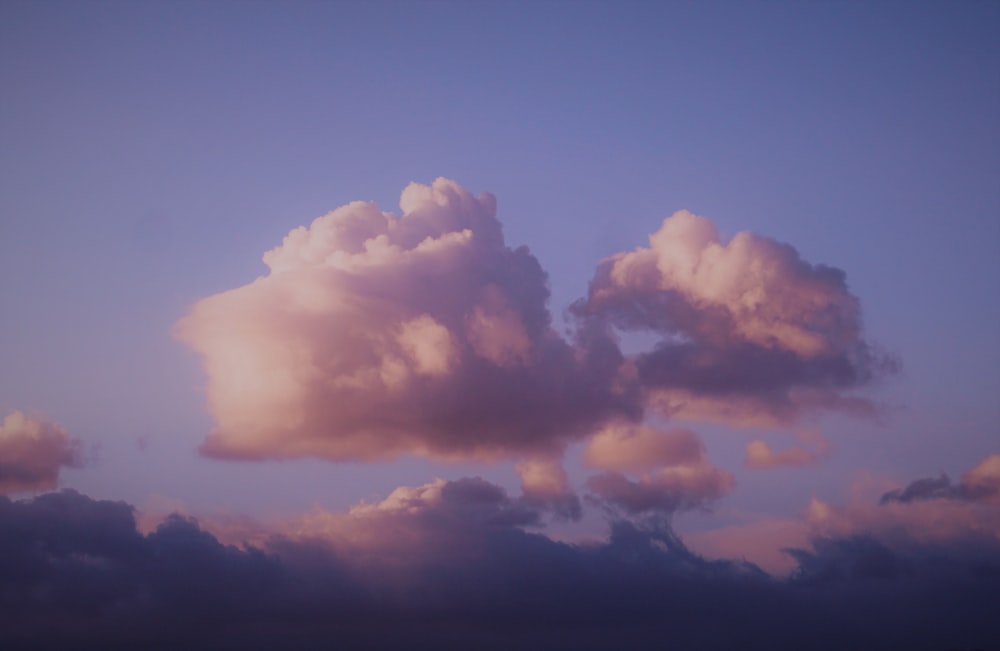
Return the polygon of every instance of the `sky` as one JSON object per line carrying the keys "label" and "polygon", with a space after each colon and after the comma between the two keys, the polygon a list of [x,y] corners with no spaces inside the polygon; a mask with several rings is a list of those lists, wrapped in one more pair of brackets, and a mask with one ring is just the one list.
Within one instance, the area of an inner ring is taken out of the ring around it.
{"label": "sky", "polygon": [[[427,647],[603,648],[671,639],[689,648],[727,648],[735,639],[797,648],[820,632],[831,647],[900,640],[891,631],[913,612],[952,623],[935,631],[911,627],[912,643],[933,648],[1000,646],[1000,632],[986,615],[1000,605],[1000,67],[1000,5],[988,2],[253,2],[7,2],[0,4],[0,489],[0,541],[7,641],[43,648],[162,644],[212,648],[308,644],[331,633],[316,604],[329,601],[358,616],[337,630],[372,648],[397,648],[400,639],[357,622],[387,622]],[[248,612],[265,613],[258,636],[239,629]],[[38,622],[63,622],[43,637]]]}

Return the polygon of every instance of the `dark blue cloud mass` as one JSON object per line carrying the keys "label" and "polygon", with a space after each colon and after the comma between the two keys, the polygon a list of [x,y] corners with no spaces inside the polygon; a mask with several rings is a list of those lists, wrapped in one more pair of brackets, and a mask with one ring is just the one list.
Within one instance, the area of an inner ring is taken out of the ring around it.
{"label": "dark blue cloud mass", "polygon": [[709,561],[689,551],[662,517],[612,521],[606,542],[569,545],[521,528],[536,524],[540,515],[487,482],[469,479],[441,484],[438,499],[410,497],[391,509],[375,509],[354,517],[352,539],[368,541],[354,548],[334,538],[274,535],[258,547],[225,545],[190,519],[172,515],[148,535],[140,532],[129,504],[96,500],[72,491],[46,494],[29,501],[0,500],[0,646],[9,649],[611,649],[903,649],[996,648],[1000,645],[1000,550],[995,546],[971,559],[939,546],[899,552],[867,536],[817,540],[812,550],[793,550],[799,568],[789,579],[776,579],[745,562]]}

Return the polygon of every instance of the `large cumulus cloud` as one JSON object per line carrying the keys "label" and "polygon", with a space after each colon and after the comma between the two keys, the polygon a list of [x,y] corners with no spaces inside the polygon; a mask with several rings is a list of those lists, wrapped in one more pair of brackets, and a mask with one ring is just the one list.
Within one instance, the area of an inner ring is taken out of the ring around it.
{"label": "large cumulus cloud", "polygon": [[551,329],[545,272],[527,249],[506,246],[492,195],[474,196],[454,182],[439,178],[430,187],[412,183],[401,193],[401,216],[381,211],[372,203],[353,202],[290,232],[283,243],[263,256],[270,273],[245,286],[201,300],[177,326],[178,336],[201,354],[209,377],[208,400],[217,424],[202,448],[208,455],[249,458],[314,456],[332,459],[375,459],[405,452],[442,457],[550,453],[610,417],[636,418],[640,411],[634,386],[618,376],[622,358],[616,347],[597,337],[573,347]]}
{"label": "large cumulus cloud", "polygon": [[844,273],[836,268],[804,262],[793,247],[743,231],[724,243],[712,221],[682,210],[669,217],[649,239],[649,246],[618,254],[601,262],[586,298],[573,307],[580,317],[601,321],[622,332],[645,331],[659,335],[659,345],[635,359],[641,384],[651,392],[652,401],[667,415],[748,425],[788,425],[808,410],[835,409],[870,414],[874,407],[866,400],[844,393],[894,369],[895,361],[880,354],[863,337],[858,299],[848,291]]}
{"label": "large cumulus cloud", "polygon": [[[406,453],[437,457],[553,459],[569,444],[614,429],[639,427],[651,406],[662,416],[750,425],[791,426],[804,414],[829,409],[872,415],[874,404],[852,392],[895,366],[863,338],[858,299],[849,292],[843,271],[803,261],[792,247],[744,232],[724,244],[710,220],[681,211],[664,221],[647,246],[602,261],[586,297],[571,308],[571,332],[566,339],[551,327],[546,274],[528,250],[506,245],[492,195],[473,195],[453,181],[438,179],[429,186],[412,183],[402,192],[399,215],[381,211],[373,203],[353,202],[290,232],[280,245],[263,255],[269,271],[250,284],[200,300],[177,325],[176,334],[202,356],[208,379],[208,403],[217,424],[201,448],[207,455],[234,458],[320,457],[333,460],[386,458]],[[652,331],[660,339],[653,351],[624,355],[618,337],[632,331]],[[612,459],[611,447],[636,443],[604,437],[601,455]],[[714,495],[726,492],[725,484],[715,481]],[[755,458],[775,455],[760,448]]]}
{"label": "large cumulus cloud", "polygon": [[22,491],[53,489],[57,484],[60,469],[64,467],[77,467],[84,461],[80,442],[70,437],[59,424],[41,417],[33,417],[16,410],[8,414],[0,424],[0,494]]}

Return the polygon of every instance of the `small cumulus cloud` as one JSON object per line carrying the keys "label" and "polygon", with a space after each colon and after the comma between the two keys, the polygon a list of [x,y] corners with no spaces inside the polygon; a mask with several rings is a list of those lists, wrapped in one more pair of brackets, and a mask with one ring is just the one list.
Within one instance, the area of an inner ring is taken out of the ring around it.
{"label": "small cumulus cloud", "polygon": [[57,487],[60,469],[66,467],[78,467],[83,464],[84,459],[80,442],[70,437],[60,425],[43,417],[33,417],[16,410],[8,414],[0,425],[0,494],[24,491],[38,491]]}
{"label": "small cumulus cloud", "polygon": [[747,468],[757,469],[769,469],[781,467],[798,467],[814,465],[823,460],[829,453],[829,444],[818,431],[799,432],[798,436],[803,442],[811,444],[814,449],[810,449],[800,446],[791,446],[776,452],[765,441],[757,440],[747,443],[744,464]]}
{"label": "small cumulus cloud", "polygon": [[584,451],[584,461],[588,466],[618,471],[646,471],[660,466],[685,464],[700,461],[705,453],[703,444],[697,434],[688,429],[673,429],[665,430],[649,426],[618,422],[610,425],[593,437]]}
{"label": "small cumulus cloud", "polygon": [[681,210],[668,218],[649,239],[649,245],[604,259],[591,283],[587,298],[574,305],[574,311],[583,318],[604,320],[610,327],[623,332],[652,332],[661,338],[653,351],[638,355],[635,361],[641,385],[651,392],[651,399],[666,415],[697,420],[716,420],[738,425],[790,425],[805,412],[830,408],[864,415],[875,409],[870,402],[844,393],[896,369],[896,361],[878,352],[862,335],[859,300],[849,292],[844,272],[836,268],[804,262],[793,247],[744,231],[724,243],[711,220]]}

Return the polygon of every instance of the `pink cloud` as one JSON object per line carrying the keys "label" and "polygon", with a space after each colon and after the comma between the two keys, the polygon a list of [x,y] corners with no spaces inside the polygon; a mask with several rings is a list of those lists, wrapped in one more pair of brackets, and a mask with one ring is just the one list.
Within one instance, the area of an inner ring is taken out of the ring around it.
{"label": "pink cloud", "polygon": [[515,467],[521,481],[523,500],[538,507],[551,510],[558,516],[566,519],[577,520],[583,515],[580,501],[570,485],[566,471],[558,462],[550,459],[532,459],[517,463]]}
{"label": "pink cloud", "polygon": [[745,558],[776,574],[784,574],[800,565],[802,554],[788,554],[788,549],[815,550],[817,541],[869,539],[894,552],[933,557],[944,553],[960,555],[967,559],[995,558],[1000,551],[1000,510],[997,506],[997,493],[986,487],[995,485],[999,455],[994,454],[986,457],[962,476],[962,481],[955,485],[945,477],[915,480],[903,488],[887,492],[880,501],[869,496],[874,483],[884,487],[884,482],[866,478],[863,485],[852,485],[853,496],[846,504],[835,504],[813,497],[797,518],[754,518],[741,523],[686,535],[685,540],[698,552],[714,557]]}
{"label": "pink cloud", "polygon": [[[663,430],[643,425],[637,426],[617,424],[607,428],[594,437],[584,452],[584,460],[589,466],[603,468],[608,471],[587,479],[587,486],[594,498],[613,509],[632,514],[686,510],[702,507],[730,492],[735,485],[733,475],[709,463],[702,442],[694,432],[685,429]],[[636,479],[629,478],[628,474],[639,475]]]}
{"label": "pink cloud", "polygon": [[77,440],[70,438],[65,430],[57,423],[41,418],[34,418],[19,411],[11,411],[0,424],[0,494],[24,491],[35,491],[53,488],[57,485],[59,472],[62,467],[76,467],[83,464],[81,445]]}
{"label": "pink cloud", "polygon": [[590,286],[588,297],[573,308],[582,319],[600,320],[621,331],[650,331],[662,336],[657,348],[634,359],[641,384],[651,392],[651,402],[667,415],[682,418],[720,420],[738,425],[790,425],[805,411],[846,407],[854,413],[872,410],[868,402],[841,392],[864,384],[880,374],[894,370],[896,362],[876,353],[862,337],[859,302],[848,290],[843,271],[803,261],[793,247],[743,231],[724,243],[711,221],[682,210],[669,217],[649,239],[649,246],[618,254],[602,262]]}
{"label": "pink cloud", "polygon": [[829,454],[829,445],[818,431],[799,432],[799,438],[805,442],[810,444],[815,448],[811,450],[801,446],[791,446],[777,452],[773,451],[765,441],[757,440],[747,444],[744,465],[749,468],[758,469],[768,469],[782,467],[793,467],[815,465]]}
{"label": "pink cloud", "polygon": [[[723,243],[710,220],[681,211],[666,220],[647,246],[602,261],[585,300],[573,305],[574,333],[566,340],[551,328],[546,274],[527,248],[509,248],[505,242],[492,194],[473,195],[453,181],[439,178],[428,186],[412,183],[402,191],[398,216],[361,201],[347,204],[291,232],[262,258],[269,271],[249,284],[199,300],[176,326],[176,336],[200,354],[208,377],[207,402],[216,424],[200,448],[208,456],[253,459],[315,456],[331,460],[376,460],[407,453],[446,459],[555,458],[571,443],[595,437],[586,450],[589,464],[611,470],[649,470],[701,452],[693,433],[656,434],[637,425],[649,406],[666,417],[790,428],[803,414],[828,410],[871,416],[876,408],[869,400],[845,393],[895,367],[862,339],[858,301],[848,290],[842,271],[802,261],[792,247],[744,232]],[[617,331],[651,330],[662,338],[654,350],[631,357],[620,352]],[[780,453],[755,442],[751,464],[806,463],[814,458],[794,448]]]}
{"label": "pink cloud", "polygon": [[704,456],[704,446],[695,432],[685,429],[663,430],[649,426],[618,422],[611,424],[592,438],[584,451],[584,460],[589,466],[618,471],[647,471],[661,466],[700,462]]}
{"label": "pink cloud", "polygon": [[288,233],[282,244],[264,255],[269,272],[248,285],[202,299],[176,327],[177,336],[201,354],[208,377],[208,404],[217,424],[201,448],[209,456],[240,458],[319,457],[334,460],[388,458],[405,452],[442,458],[552,454],[570,441],[587,435],[609,417],[635,417],[641,409],[635,388],[617,375],[623,359],[615,346],[596,336],[573,347],[551,329],[545,273],[526,248],[511,249],[505,244],[492,195],[473,195],[451,180],[438,179],[430,186],[412,183],[401,193],[401,216],[381,211],[372,203],[353,202]]}

